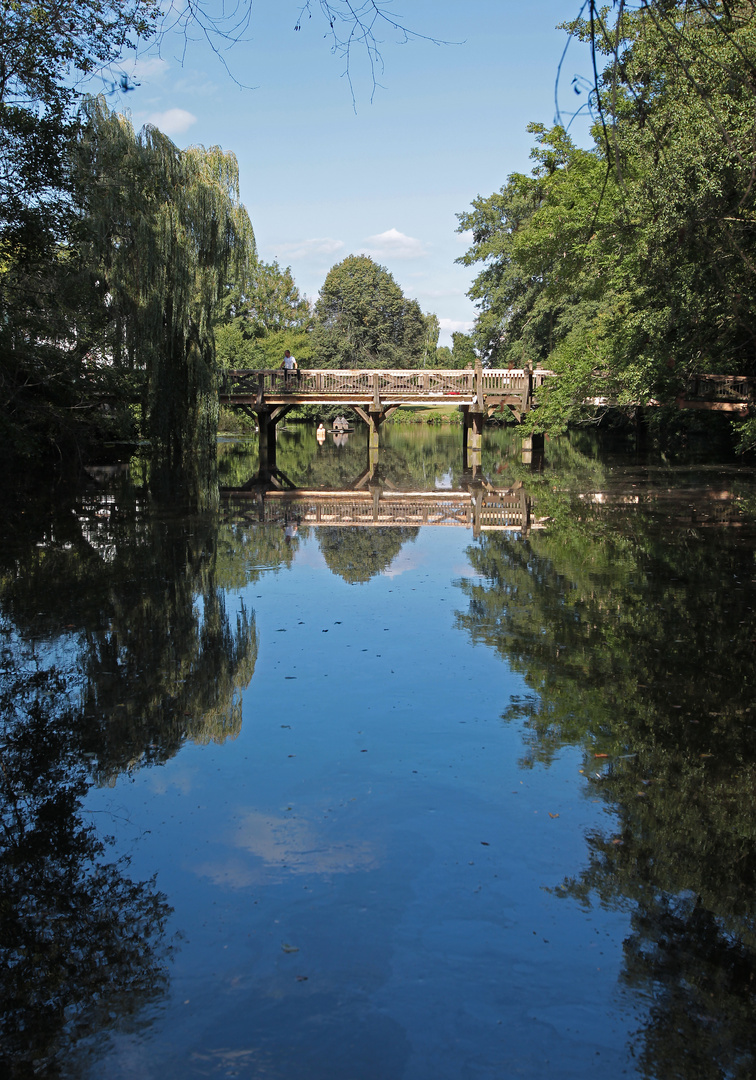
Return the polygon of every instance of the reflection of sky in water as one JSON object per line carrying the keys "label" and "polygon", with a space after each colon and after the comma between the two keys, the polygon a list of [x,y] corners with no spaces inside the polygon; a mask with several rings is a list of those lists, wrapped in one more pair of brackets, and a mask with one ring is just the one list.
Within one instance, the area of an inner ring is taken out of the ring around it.
{"label": "reflection of sky in water", "polygon": [[174,925],[183,937],[173,965],[171,996],[150,1030],[120,1038],[93,1075],[164,1077],[227,1075],[339,1080],[518,1075],[613,1078],[628,1066],[623,1043],[634,1018],[617,989],[625,915],[584,911],[543,891],[582,865],[585,830],[596,824],[603,807],[585,799],[577,751],[564,751],[550,769],[521,770],[523,747],[516,725],[502,725],[500,713],[525,686],[491,650],[473,647],[454,621],[463,598],[453,582],[470,572],[465,552],[472,533],[462,529],[425,529],[397,554],[389,569],[355,588],[326,569],[314,529],[300,539],[291,570],[265,576],[237,594],[255,611],[260,646],[254,677],[245,694],[242,730],[237,739],[217,746],[187,746],[157,771],[144,770],[91,800],[123,821],[135,875],[154,873],[175,908]]}
{"label": "reflection of sky in water", "polygon": [[242,860],[233,856],[224,861],[197,866],[197,872],[208,877],[216,884],[232,888],[242,888],[280,880],[285,873],[302,874],[347,873],[375,866],[375,857],[367,844],[358,840],[350,841],[344,837],[344,827],[328,816],[316,823],[301,820],[295,816],[274,816],[250,809],[242,818],[233,836],[233,845],[253,858]]}

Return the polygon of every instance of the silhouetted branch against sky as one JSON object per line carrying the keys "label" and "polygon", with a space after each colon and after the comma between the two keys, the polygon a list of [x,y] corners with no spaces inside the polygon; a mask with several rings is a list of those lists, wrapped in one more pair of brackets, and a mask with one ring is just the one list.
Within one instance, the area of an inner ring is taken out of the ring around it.
{"label": "silhouetted branch against sky", "polygon": [[[352,101],[356,101],[352,73],[356,55],[362,56],[368,66],[373,94],[378,87],[384,70],[382,50],[386,35],[393,35],[396,43],[405,44],[412,40],[423,40],[438,45],[458,44],[412,29],[394,9],[390,0],[305,0],[294,20],[293,31],[300,32],[311,21],[322,28],[332,53],[342,59],[344,64],[342,75],[348,82]],[[170,35],[177,34],[183,41],[183,61],[190,43],[203,39],[217,56],[232,79],[240,85],[244,85],[227,62],[225,55],[235,44],[249,39],[255,23],[253,0],[233,0],[222,5],[220,14],[215,0],[172,0],[164,14],[158,34],[159,45]]]}

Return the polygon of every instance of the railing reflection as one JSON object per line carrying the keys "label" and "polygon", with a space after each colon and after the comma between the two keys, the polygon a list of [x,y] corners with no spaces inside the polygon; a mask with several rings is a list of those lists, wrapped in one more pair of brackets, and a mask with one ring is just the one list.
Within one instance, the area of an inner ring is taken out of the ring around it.
{"label": "railing reflection", "polygon": [[402,491],[390,490],[374,481],[362,489],[354,487],[338,490],[324,490],[244,488],[223,489],[221,493],[221,513],[225,521],[239,523],[285,525],[295,520],[298,525],[385,527],[415,526],[460,527],[471,529],[475,536],[490,530],[525,532],[542,527],[543,522],[534,516],[531,497],[520,484],[504,490],[481,482],[472,483],[464,490]]}

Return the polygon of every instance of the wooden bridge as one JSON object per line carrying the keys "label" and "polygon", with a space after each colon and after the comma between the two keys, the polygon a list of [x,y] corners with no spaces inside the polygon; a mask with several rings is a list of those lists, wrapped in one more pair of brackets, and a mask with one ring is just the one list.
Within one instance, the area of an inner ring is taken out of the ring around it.
{"label": "wooden bridge", "polygon": [[458,406],[463,418],[463,446],[474,453],[480,451],[484,418],[505,407],[519,420],[535,406],[538,390],[553,373],[545,370],[519,369],[484,369],[479,360],[474,369],[381,369],[375,370],[309,369],[287,372],[280,370],[235,370],[226,372],[219,395],[220,403],[244,411],[259,425],[261,469],[275,462],[275,425],[293,408],[301,404],[330,405],[337,404],[349,407],[369,426],[369,452],[378,452],[380,425],[401,406],[444,403]]}
{"label": "wooden bridge", "polygon": [[263,407],[292,407],[298,404],[342,404],[360,408],[360,412],[391,411],[403,405],[426,404],[442,402],[492,411],[506,404],[523,415],[533,407],[538,388],[555,373],[539,369],[483,369],[479,363],[474,369],[360,370],[316,369],[285,372],[281,370],[233,371],[226,372],[219,398],[223,403],[257,413]]}
{"label": "wooden bridge", "polygon": [[[243,411],[259,425],[261,472],[275,466],[275,425],[297,405],[342,405],[350,408],[369,426],[369,454],[378,455],[380,425],[401,406],[440,403],[458,406],[463,418],[463,451],[467,468],[467,454],[479,455],[484,421],[498,411],[507,410],[519,422],[538,404],[538,393],[547,380],[558,377],[548,369],[484,369],[479,359],[473,369],[387,369],[367,370],[359,369],[239,370],[226,371],[219,394],[221,404]],[[735,412],[744,416],[756,406],[756,379],[751,377],[703,374],[690,377],[673,401],[680,408]],[[652,399],[622,405],[638,409],[662,406],[663,402]],[[609,398],[596,397],[584,404],[606,409],[614,404]],[[534,450],[542,436],[534,436],[531,441]]]}

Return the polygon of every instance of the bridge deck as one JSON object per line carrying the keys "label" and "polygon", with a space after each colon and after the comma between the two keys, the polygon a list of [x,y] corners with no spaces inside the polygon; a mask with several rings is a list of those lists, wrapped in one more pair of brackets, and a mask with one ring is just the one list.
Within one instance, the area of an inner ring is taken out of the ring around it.
{"label": "bridge deck", "polygon": [[[445,403],[485,412],[503,405],[510,405],[517,411],[526,412],[535,404],[538,390],[548,380],[558,376],[546,369],[483,369],[478,366],[475,370],[441,369],[301,369],[294,373],[286,373],[280,369],[250,370],[232,370],[225,373],[219,396],[221,403],[248,409],[264,409],[301,404],[341,404],[384,410],[406,405]],[[756,403],[756,378],[731,375],[699,374],[690,377],[676,395],[674,402],[681,408],[744,412]],[[611,407],[614,403],[609,398],[597,397],[587,403],[599,407]],[[652,399],[628,405],[660,406],[663,402]]]}

